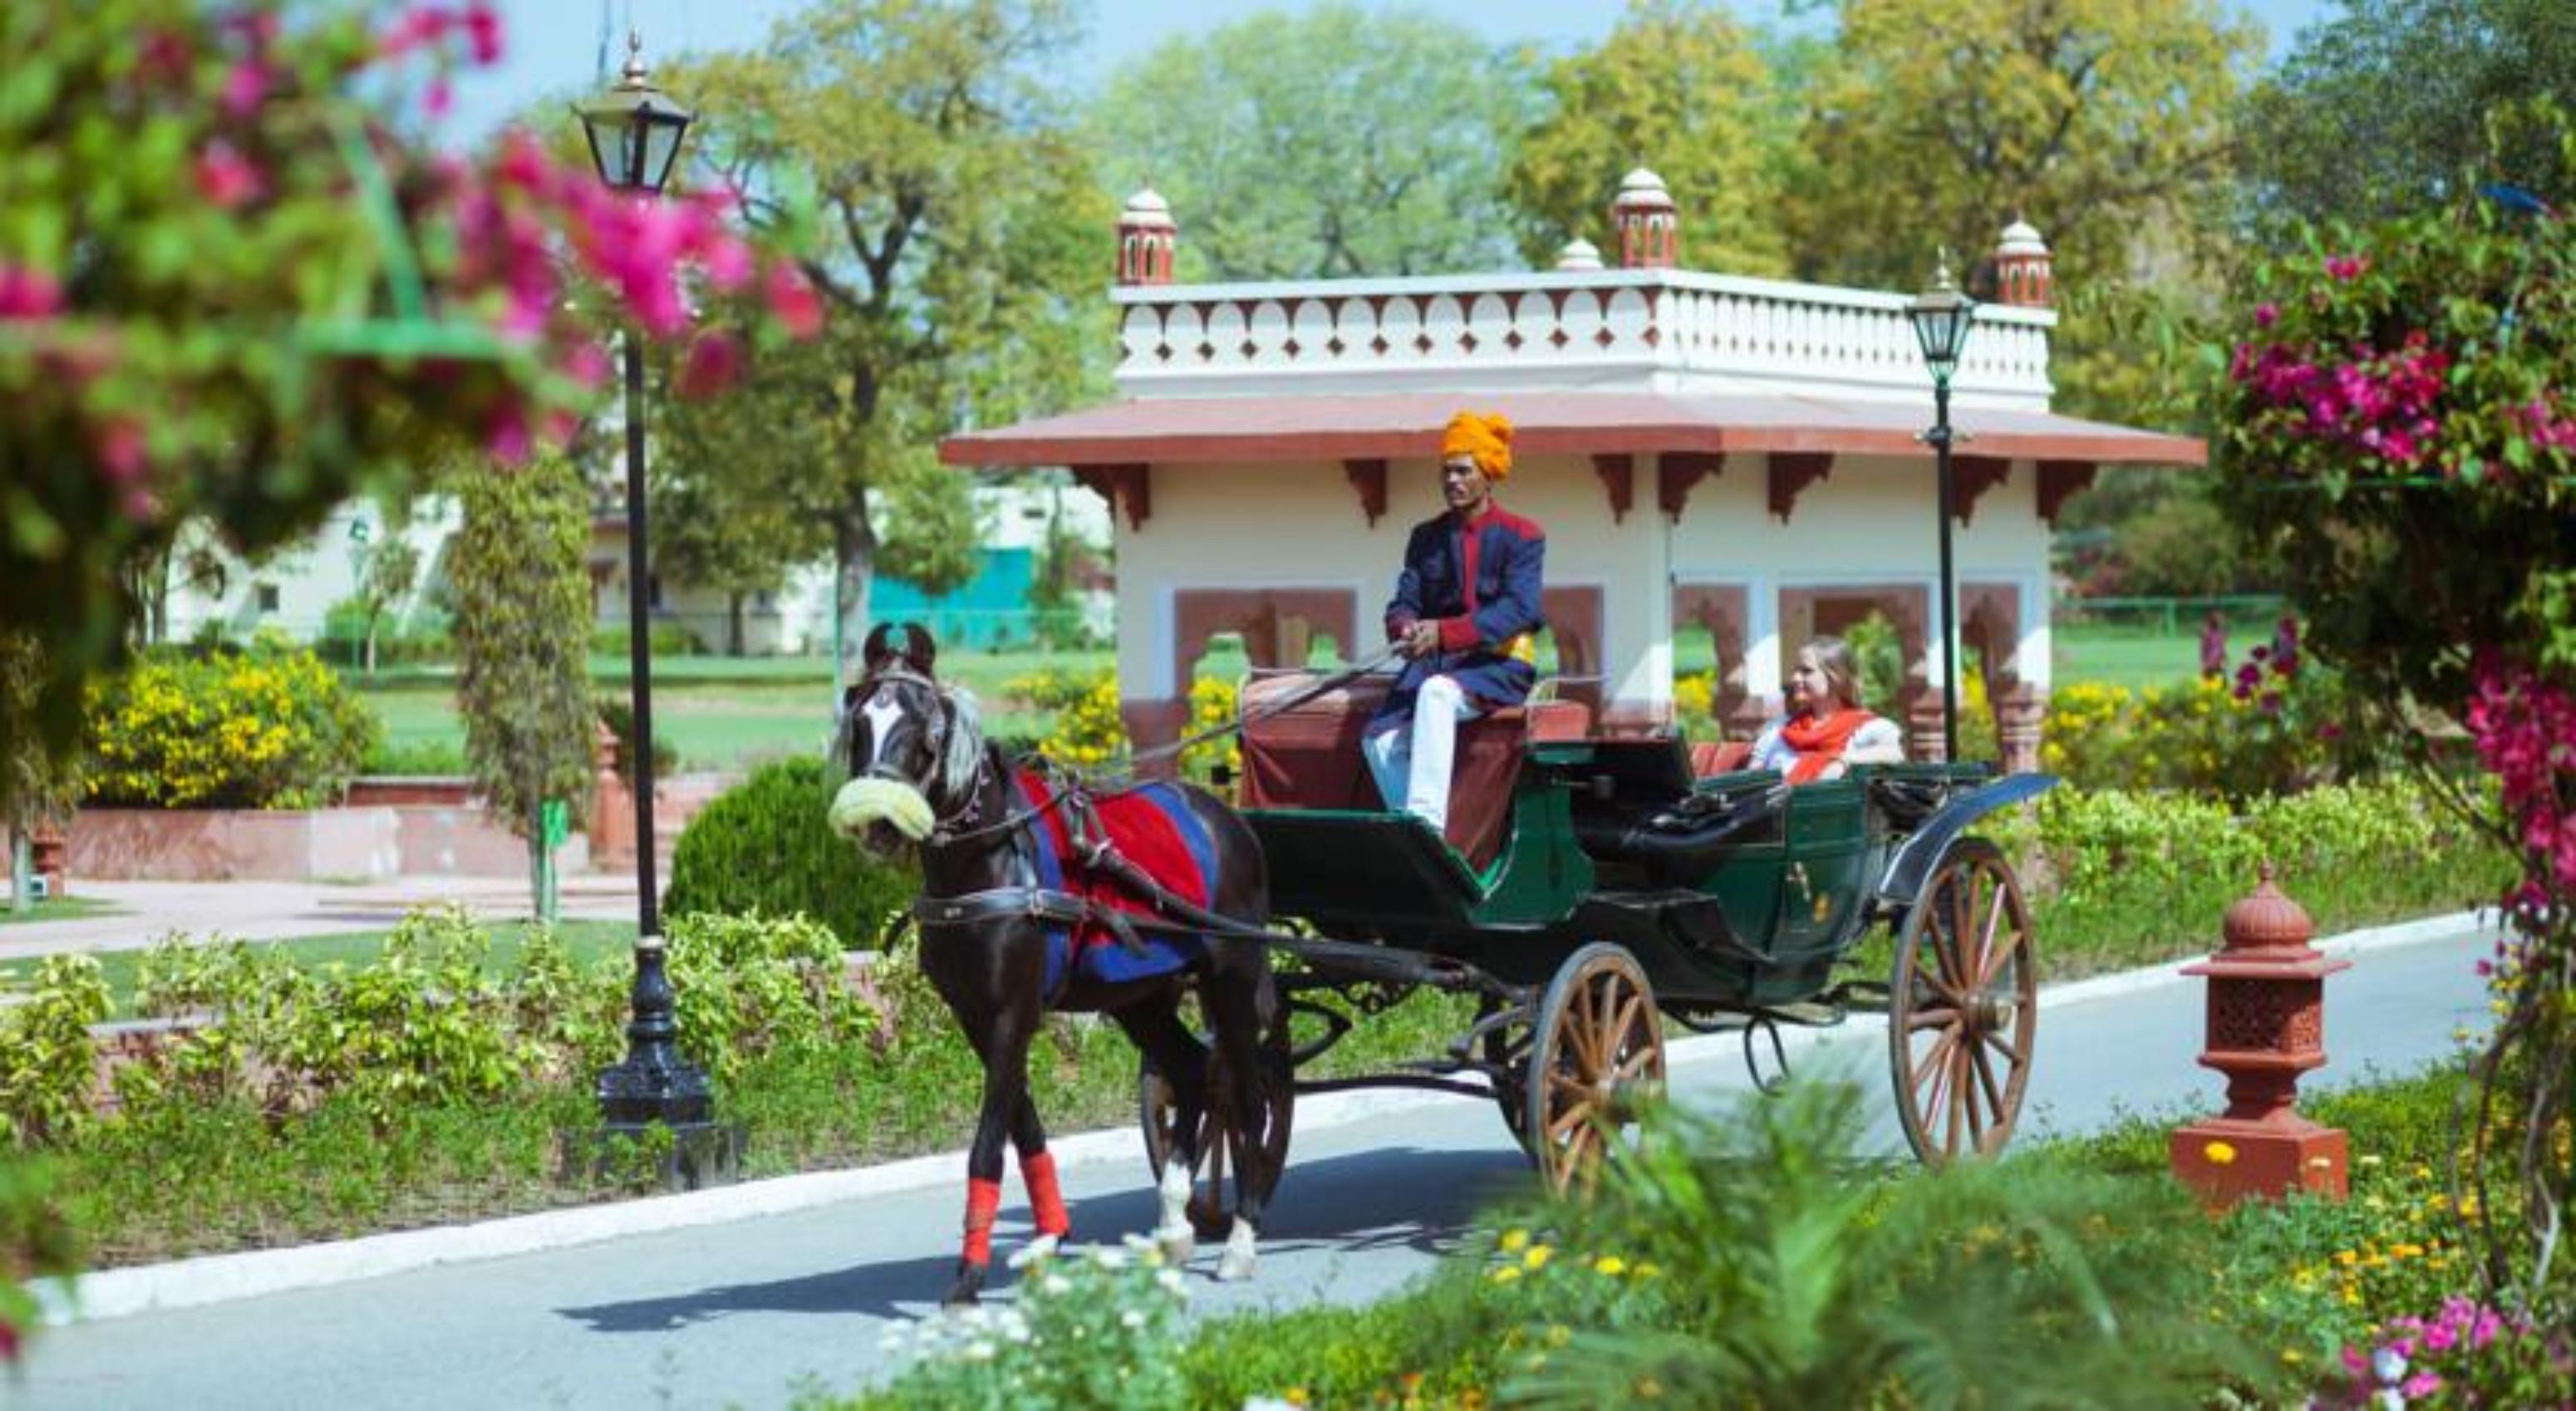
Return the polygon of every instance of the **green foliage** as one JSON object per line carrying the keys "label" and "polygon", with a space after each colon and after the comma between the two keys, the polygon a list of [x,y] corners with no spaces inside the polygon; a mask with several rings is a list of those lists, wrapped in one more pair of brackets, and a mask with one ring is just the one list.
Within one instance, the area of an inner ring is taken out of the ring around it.
{"label": "green foliage", "polygon": [[87,1027],[106,1019],[109,993],[96,959],[83,953],[48,955],[39,965],[32,990],[24,1003],[0,1009],[0,1119],[8,1123],[12,1146],[23,1149],[71,1137],[91,1120],[96,1054]]}
{"label": "green foliage", "polygon": [[[607,728],[617,743],[617,773],[630,789],[634,788],[636,749],[635,717],[630,693],[602,691],[592,699],[598,721]],[[678,764],[677,748],[664,733],[657,729],[652,750],[652,775],[662,779],[674,772]]]}
{"label": "green foliage", "polygon": [[1114,73],[1091,118],[1113,187],[1122,192],[1150,183],[1170,200],[1185,232],[1178,249],[1180,278],[1225,280],[1419,275],[1496,266],[1506,257],[1508,213],[1494,182],[1512,135],[1534,112],[1524,61],[1465,27],[1415,9],[1367,10],[1347,2],[1294,11],[1266,9],[1200,35],[1171,38]]}
{"label": "green foliage", "polygon": [[[701,654],[705,647],[687,626],[674,622],[656,622],[651,625],[647,637],[649,650],[656,659]],[[622,664],[631,654],[632,633],[626,626],[603,626],[595,627],[590,634],[588,650],[593,655],[611,658]]]}
{"label": "green foliage", "polygon": [[2403,778],[2252,800],[2240,812],[2218,801],[2168,793],[2057,788],[2030,808],[1990,822],[1985,830],[2014,858],[2031,900],[2046,970],[2054,977],[2215,949],[2217,923],[2226,908],[2250,889],[2264,861],[2273,863],[2283,889],[2303,904],[2325,932],[2440,909],[2457,909],[2489,901],[2511,874],[2511,859],[2477,828],[2437,804],[2423,787]]}
{"label": "green foliage", "polygon": [[34,726],[38,699],[48,672],[43,643],[30,633],[0,631],[0,751],[0,828],[17,833],[67,816],[81,791],[78,757],[59,756],[44,745]]}
{"label": "green foliage", "polygon": [[88,801],[111,807],[313,808],[334,804],[382,735],[373,710],[312,653],[265,636],[246,651],[224,650],[199,658],[154,657],[91,689],[87,781]]}
{"label": "green foliage", "polygon": [[896,1325],[885,1338],[887,1350],[910,1360],[893,1383],[861,1404],[1008,1411],[1038,1407],[1107,1411],[1192,1404],[1176,1351],[1187,1326],[1183,1311],[1187,1288],[1179,1271],[1166,1267],[1151,1243],[1132,1237],[1126,1250],[1100,1248],[1031,1262],[1020,1274],[1017,1297],[1009,1306],[967,1309],[960,1316]]}
{"label": "green foliage", "polygon": [[571,463],[550,453],[515,471],[470,465],[455,476],[465,520],[447,550],[447,573],[456,595],[455,629],[460,659],[456,690],[470,769],[496,816],[523,839],[535,836],[539,807],[554,800],[566,803],[577,828],[586,815],[591,792],[595,719],[589,699],[586,648],[592,605],[586,560],[590,532],[588,495]]}
{"label": "green foliage", "polygon": [[2383,732],[2385,723],[2352,699],[2341,678],[2310,663],[2285,677],[2257,659],[2247,664],[2257,675],[2241,687],[2225,679],[2205,677],[2167,687],[2127,688],[2080,682],[2053,691],[2043,734],[2042,766],[2080,788],[2131,790],[2171,789],[2209,798],[2244,800],[2301,791],[2325,782],[2366,780],[2397,768],[2398,761]]}
{"label": "green foliage", "polygon": [[2305,29],[2275,75],[2251,96],[2243,158],[2249,198],[2261,212],[2313,221],[2382,219],[2433,205],[2488,179],[2514,182],[2563,207],[2576,193],[2576,174],[2545,130],[2509,127],[2500,148],[2487,134],[2491,120],[2536,97],[2576,94],[2576,34],[2556,0],[2347,0],[2331,20]]}
{"label": "green foliage", "polygon": [[1522,220],[1521,255],[1535,268],[1549,268],[1568,239],[1587,238],[1615,265],[1618,245],[1607,214],[1620,174],[1642,161],[1663,178],[1684,218],[1684,256],[1689,266],[1746,275],[1780,276],[1790,268],[1785,234],[1778,219],[1781,183],[1795,138],[1793,109],[1776,90],[1753,34],[1725,8],[1702,0],[1632,0],[1624,18],[1599,46],[1553,61],[1539,81],[1551,107],[1516,143],[1505,183]]}
{"label": "green foliage", "polygon": [[665,910],[675,918],[698,913],[761,913],[773,916],[806,916],[828,928],[849,949],[880,946],[889,918],[909,905],[920,884],[912,868],[882,862],[832,832],[826,821],[827,797],[820,760],[801,756],[766,765],[702,809],[681,835],[673,859]]}
{"label": "green foliage", "polygon": [[961,423],[994,424],[1061,408],[1100,385],[1109,311],[1097,299],[1103,234],[1114,218],[1071,134],[1046,106],[1061,89],[1055,65],[1075,36],[1072,8],[1062,0],[834,0],[781,18],[759,49],[669,66],[658,77],[708,110],[733,115],[709,129],[698,151],[741,189],[775,194],[751,205],[761,228],[811,238],[802,268],[833,315],[820,337],[803,344],[756,343],[746,376],[721,395],[670,406],[663,421],[686,460],[671,471],[707,483],[706,508],[780,529],[769,551],[786,563],[829,549],[842,579],[841,608],[853,643],[866,630],[868,586],[879,565],[934,590],[972,574],[974,522],[964,481],[935,462],[934,442]]}
{"label": "green foliage", "polygon": [[798,916],[781,919],[701,912],[675,915],[670,926],[668,970],[675,993],[683,1048],[721,1081],[735,1081],[749,1064],[767,1056],[810,1057],[871,1037],[868,1011],[843,987],[843,942],[821,923]]}
{"label": "green foliage", "polygon": [[79,1236],[59,1210],[50,1168],[14,1155],[0,1155],[0,1366],[14,1367],[23,1355],[24,1343],[37,1329],[40,1309],[32,1296],[17,1282],[20,1278],[69,1276],[81,1269],[82,1253]]}

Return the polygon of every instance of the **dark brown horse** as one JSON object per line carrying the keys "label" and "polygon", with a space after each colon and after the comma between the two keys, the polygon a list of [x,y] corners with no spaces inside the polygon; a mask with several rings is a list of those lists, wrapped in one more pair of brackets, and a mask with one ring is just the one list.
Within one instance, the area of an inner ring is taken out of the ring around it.
{"label": "dark brown horse", "polygon": [[[1180,1147],[1166,1162],[1160,1188],[1163,1221],[1154,1236],[1177,1263],[1193,1252],[1192,1226],[1187,1216],[1201,1115],[1212,1097],[1221,1113],[1260,1113],[1261,1044],[1278,1011],[1268,957],[1259,943],[1178,936],[1170,973],[1102,979],[1071,959],[1085,924],[1032,914],[1032,891],[1056,892],[1040,864],[1061,865],[1060,886],[1081,864],[1046,852],[1049,821],[998,750],[984,740],[972,696],[934,677],[935,644],[917,624],[880,625],[865,639],[862,678],[846,692],[829,764],[839,783],[831,811],[832,826],[876,852],[917,846],[922,874],[920,964],[982,1060],[985,1074],[980,1117],[970,1151],[965,1244],[948,1302],[973,1302],[986,1280],[1006,1135],[1017,1150],[1040,1243],[1050,1247],[1068,1233],[1069,1222],[1027,1078],[1026,1059],[1048,1008],[1107,1013],[1173,1085]],[[1232,809],[1195,787],[1157,783],[1149,788],[1204,856],[1207,909],[1254,928],[1267,920],[1267,876],[1258,842]],[[1228,1142],[1237,1169],[1236,1210],[1216,1277],[1250,1277],[1263,1201],[1276,1179],[1259,1140],[1244,1140]],[[1183,1026],[1177,1006],[1192,986],[1213,1039],[1213,1055]]]}

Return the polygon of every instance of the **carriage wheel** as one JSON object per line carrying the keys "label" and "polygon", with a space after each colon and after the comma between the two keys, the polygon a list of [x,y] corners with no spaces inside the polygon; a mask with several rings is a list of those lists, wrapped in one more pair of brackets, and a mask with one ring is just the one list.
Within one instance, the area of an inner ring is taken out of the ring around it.
{"label": "carriage wheel", "polygon": [[[1199,1117],[1192,1194],[1186,1208],[1193,1227],[1202,1238],[1221,1239],[1230,1233],[1235,1206],[1227,1182],[1239,1159],[1213,1103]],[[1262,1053],[1264,1118],[1252,1136],[1263,1150],[1271,1177],[1261,1196],[1266,1204],[1284,1170],[1293,1113],[1294,1090],[1293,1071],[1286,1053],[1266,1045]],[[1177,1141],[1179,1114],[1176,1089],[1148,1055],[1140,1062],[1139,1087],[1140,1124],[1151,1171],[1158,1182]],[[1201,1045],[1213,1095],[1222,1079],[1213,1050]]]}
{"label": "carriage wheel", "polygon": [[1589,1181],[1621,1129],[1633,1123],[1636,1098],[1660,1090],[1666,1073],[1658,1009],[1644,972],[1627,949],[1611,943],[1594,943],[1575,951],[1551,980],[1538,1009],[1525,1081],[1528,1107],[1523,1139],[1550,1190],[1562,1193],[1578,1181]]}
{"label": "carriage wheel", "polygon": [[2023,1101],[2033,1056],[2038,984],[2034,934],[2016,878],[1997,847],[1983,839],[1965,838],[1951,845],[1906,917],[1896,947],[1889,1011],[1891,1067],[1900,1121],[1912,1150],[1927,1164],[1998,1152],[2009,1140]]}
{"label": "carriage wheel", "polygon": [[[1531,1037],[1524,1032],[1517,1045],[1513,1042],[1514,1028],[1493,1028],[1483,1034],[1480,1047],[1482,1059],[1493,1069],[1495,1096],[1509,1131],[1526,1153],[1536,1156],[1529,1134],[1529,1108],[1524,1081],[1526,1053]],[[1481,1002],[1478,1017],[1480,1022],[1500,1008],[1499,1002],[1488,997]]]}

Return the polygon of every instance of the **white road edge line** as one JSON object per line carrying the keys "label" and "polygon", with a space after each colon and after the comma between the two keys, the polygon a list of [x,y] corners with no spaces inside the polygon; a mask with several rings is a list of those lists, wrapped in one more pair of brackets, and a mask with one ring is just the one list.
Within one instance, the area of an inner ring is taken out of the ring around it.
{"label": "white road edge line", "polygon": [[[962,1149],[853,1170],[799,1174],[698,1191],[292,1247],[208,1256],[37,1282],[34,1288],[48,1326],[192,1307],[357,1281],[443,1265],[537,1253],[631,1236],[775,1215],[955,1181],[966,1156]],[[1296,1129],[1306,1134],[1454,1098],[1402,1089],[1325,1094],[1298,1104]],[[2480,909],[2347,933],[2316,942],[2324,953],[2347,956],[2425,943],[2494,922],[2492,910]],[[2042,991],[2051,1007],[2095,1002],[2182,981],[2178,961],[2047,987]],[[1128,1129],[1076,1133],[1049,1141],[1060,1169],[1141,1161],[1140,1138]],[[1668,1045],[1668,1062],[1677,1065],[1739,1054],[1742,1038],[1732,1033],[1681,1039]],[[1781,1033],[1784,1049],[1793,1053],[1816,1042],[1823,1030],[1795,1028]]]}

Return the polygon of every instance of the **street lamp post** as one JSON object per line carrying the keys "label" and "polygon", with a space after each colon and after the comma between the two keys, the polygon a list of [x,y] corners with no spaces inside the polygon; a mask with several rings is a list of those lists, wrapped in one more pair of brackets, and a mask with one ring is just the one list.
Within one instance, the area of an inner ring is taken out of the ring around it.
{"label": "street lamp post", "polygon": [[1941,255],[1933,285],[1910,302],[1908,313],[1934,384],[1936,422],[1923,438],[1935,449],[1937,486],[1939,629],[1942,637],[1944,760],[1950,763],[1958,758],[1957,707],[1958,645],[1955,572],[1953,554],[1954,481],[1952,459],[1953,434],[1949,414],[1951,380],[1974,322],[1975,302],[1957,289],[1949,273],[1946,249]]}
{"label": "street lamp post", "polygon": [[[650,660],[648,520],[646,504],[642,351],[640,333],[630,325],[622,335],[624,387],[632,740],[639,924],[626,1058],[599,1073],[597,1096],[610,1135],[638,1135],[657,1124],[672,1130],[675,1140],[665,1179],[692,1186],[731,1174],[735,1152],[734,1135],[713,1122],[711,1089],[705,1072],[682,1058],[658,912],[655,839]],[[694,115],[653,86],[640,56],[640,37],[629,33],[629,53],[620,81],[599,97],[576,106],[597,171],[608,186],[640,202],[658,198],[674,167],[680,143]]]}

